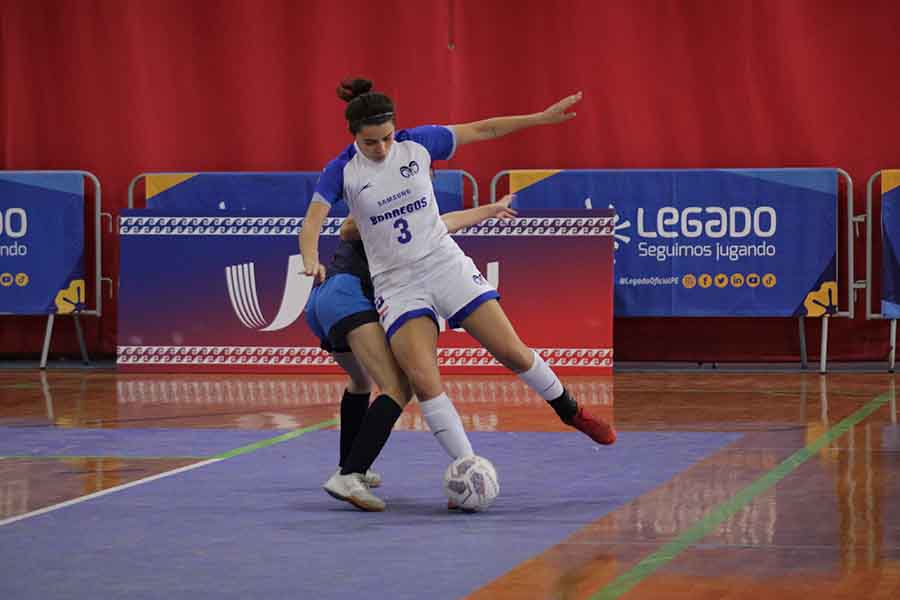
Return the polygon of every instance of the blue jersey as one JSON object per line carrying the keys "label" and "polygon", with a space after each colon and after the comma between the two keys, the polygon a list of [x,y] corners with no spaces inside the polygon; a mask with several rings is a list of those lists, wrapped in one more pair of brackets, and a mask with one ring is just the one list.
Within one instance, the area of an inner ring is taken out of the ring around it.
{"label": "blue jersey", "polygon": [[367,259],[362,240],[346,241],[342,240],[336,249],[327,270],[327,279],[342,273],[355,276],[360,279],[363,292],[366,297],[371,300],[375,297]]}

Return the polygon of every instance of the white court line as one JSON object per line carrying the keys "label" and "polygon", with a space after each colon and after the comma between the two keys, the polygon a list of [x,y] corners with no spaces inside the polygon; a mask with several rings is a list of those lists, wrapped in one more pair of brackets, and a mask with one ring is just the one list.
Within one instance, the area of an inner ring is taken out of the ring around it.
{"label": "white court line", "polygon": [[51,512],[86,501],[130,488],[145,483],[151,482],[194,469],[224,460],[224,458],[213,458],[155,475],[140,479],[80,497],[9,518],[0,520],[0,527],[19,521]]}

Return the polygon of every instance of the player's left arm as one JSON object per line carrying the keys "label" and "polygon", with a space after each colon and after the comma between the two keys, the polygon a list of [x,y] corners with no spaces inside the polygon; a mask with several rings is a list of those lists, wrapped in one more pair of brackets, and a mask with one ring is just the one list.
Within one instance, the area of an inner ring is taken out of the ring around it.
{"label": "player's left arm", "polygon": [[508,219],[514,218],[517,214],[515,209],[510,208],[510,204],[514,198],[514,194],[508,194],[501,199],[494,203],[484,205],[470,209],[450,212],[441,216],[447,227],[449,233],[453,234],[464,228],[475,225],[489,218]]}
{"label": "player's left arm", "polygon": [[299,235],[299,242],[305,274],[316,278],[320,281],[324,281],[326,274],[325,266],[319,262],[318,243],[322,227],[327,217],[331,207],[327,203],[313,201],[309,205]]}
{"label": "player's left arm", "polygon": [[[480,223],[488,218],[509,219],[518,215],[515,209],[510,208],[510,204],[514,198],[514,194],[508,194],[495,203],[484,205],[470,209],[446,213],[440,216],[447,227],[449,233],[455,233],[462,229]],[[347,217],[341,225],[340,234],[341,239],[345,241],[352,241],[361,239],[360,233],[356,224],[352,217]]]}
{"label": "player's left arm", "polygon": [[563,123],[575,117],[576,113],[567,111],[574,105],[582,99],[582,91],[566,97],[540,112],[525,115],[503,116],[462,124],[449,126],[454,130],[457,146],[475,142],[491,140],[513,133],[520,130],[536,126]]}

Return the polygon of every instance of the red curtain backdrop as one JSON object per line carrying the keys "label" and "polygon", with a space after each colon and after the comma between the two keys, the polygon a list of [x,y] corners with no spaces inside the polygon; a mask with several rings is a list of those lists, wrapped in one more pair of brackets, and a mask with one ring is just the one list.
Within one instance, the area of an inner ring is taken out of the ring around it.
{"label": "red curtain backdrop", "polygon": [[[900,166],[900,81],[895,76],[900,59],[900,11],[895,2],[802,0],[713,1],[479,0],[382,1],[200,0],[0,0],[0,169],[85,169],[97,174],[103,185],[103,209],[114,214],[126,205],[127,184],[138,172],[168,170],[318,170],[350,140],[334,90],[340,78],[362,73],[398,104],[399,125],[463,122],[501,114],[533,112],[578,89],[586,93],[573,122],[462,149],[446,168],[464,168],[476,176],[486,199],[491,176],[505,168],[658,168],[839,166],[854,177],[856,213],[864,209],[864,182],[877,169]],[[617,360],[779,360],[797,357],[797,322],[786,319],[750,320],[618,319],[615,337]],[[887,324],[833,319],[829,352],[833,359],[882,359],[887,353]],[[0,319],[0,356],[36,355],[42,341],[43,319],[5,316]],[[89,348],[95,355],[115,352],[116,305],[104,289],[103,319],[86,319]],[[103,274],[118,277],[116,236],[103,230]],[[57,325],[53,350],[72,353],[78,348],[65,319]],[[856,241],[856,278],[863,277],[863,245]],[[810,320],[810,351],[817,349],[818,322]]]}

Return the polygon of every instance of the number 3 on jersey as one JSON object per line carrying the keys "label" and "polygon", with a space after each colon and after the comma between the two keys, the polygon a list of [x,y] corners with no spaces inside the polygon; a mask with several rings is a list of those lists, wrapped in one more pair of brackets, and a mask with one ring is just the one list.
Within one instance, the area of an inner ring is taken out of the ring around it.
{"label": "number 3 on jersey", "polygon": [[395,220],[393,225],[395,229],[398,229],[400,234],[397,240],[402,244],[406,244],[412,239],[412,235],[408,227],[408,222],[403,218]]}

